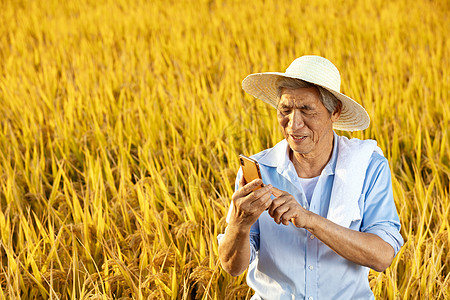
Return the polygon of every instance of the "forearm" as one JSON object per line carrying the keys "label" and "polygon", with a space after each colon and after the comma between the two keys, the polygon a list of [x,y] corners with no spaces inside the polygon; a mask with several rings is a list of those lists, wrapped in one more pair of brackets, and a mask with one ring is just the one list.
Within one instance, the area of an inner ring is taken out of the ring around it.
{"label": "forearm", "polygon": [[251,252],[250,245],[249,236],[250,232],[250,228],[246,229],[242,228],[238,226],[234,226],[230,225],[227,229],[224,236],[221,241],[219,247],[219,256],[223,269],[233,276],[237,276],[241,274],[245,271],[249,264]]}
{"label": "forearm", "polygon": [[379,271],[384,271],[391,263],[394,256],[394,249],[386,242],[376,235],[357,231],[346,228],[336,224],[314,213],[309,213],[307,225],[306,229],[334,251],[346,259],[358,264],[369,267],[374,270]]}

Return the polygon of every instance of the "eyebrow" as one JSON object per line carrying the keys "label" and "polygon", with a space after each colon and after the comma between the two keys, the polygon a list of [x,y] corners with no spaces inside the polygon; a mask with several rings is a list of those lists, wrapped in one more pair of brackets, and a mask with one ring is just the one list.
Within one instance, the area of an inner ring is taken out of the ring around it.
{"label": "eyebrow", "polygon": [[292,106],[293,105],[284,104],[286,103],[282,103],[278,105],[278,108],[291,108]]}
{"label": "eyebrow", "polygon": [[[282,103],[279,105],[279,109],[283,109],[287,108],[292,109],[293,107],[293,105],[291,105],[284,103]],[[309,105],[302,105],[298,108],[300,109],[309,110],[313,110],[313,107]]]}

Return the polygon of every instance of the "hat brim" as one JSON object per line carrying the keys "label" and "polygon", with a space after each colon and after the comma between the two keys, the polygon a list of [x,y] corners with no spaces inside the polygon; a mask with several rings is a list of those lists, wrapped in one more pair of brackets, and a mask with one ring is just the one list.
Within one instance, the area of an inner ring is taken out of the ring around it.
{"label": "hat brim", "polygon": [[351,98],[337,91],[328,88],[318,83],[291,74],[276,72],[267,72],[263,73],[256,73],[249,75],[243,80],[242,85],[245,92],[271,105],[276,109],[277,103],[277,97],[278,89],[277,82],[283,77],[299,79],[309,82],[322,87],[329,91],[338,99],[342,102],[342,107],[340,117],[337,121],[333,123],[333,128],[337,130],[352,131],[364,130],[370,125],[370,119],[368,114],[366,111],[361,105]]}

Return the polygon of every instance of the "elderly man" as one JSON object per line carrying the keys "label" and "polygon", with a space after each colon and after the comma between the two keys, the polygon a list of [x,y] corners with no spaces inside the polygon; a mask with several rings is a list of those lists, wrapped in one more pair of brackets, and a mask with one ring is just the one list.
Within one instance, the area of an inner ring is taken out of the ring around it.
{"label": "elderly man", "polygon": [[263,151],[251,157],[259,162],[264,187],[253,191],[261,183],[260,179],[245,183],[240,169],[236,182],[236,188],[227,218],[228,225],[224,234],[219,236],[219,254],[222,266],[230,275],[237,276],[248,268],[247,283],[255,292],[253,299],[374,299],[368,280],[369,268],[379,271],[386,270],[404,242],[399,232],[400,224],[393,198],[390,170],[387,161],[373,140],[348,139],[337,135],[332,129],[352,131],[367,129],[370,119],[362,106],[340,92],[340,74],[336,67],[327,59],[317,56],[304,56],[295,60],[284,73],[275,72],[251,74],[243,80],[243,89],[250,94],[274,106],[277,110],[277,117],[284,139],[272,148]]}

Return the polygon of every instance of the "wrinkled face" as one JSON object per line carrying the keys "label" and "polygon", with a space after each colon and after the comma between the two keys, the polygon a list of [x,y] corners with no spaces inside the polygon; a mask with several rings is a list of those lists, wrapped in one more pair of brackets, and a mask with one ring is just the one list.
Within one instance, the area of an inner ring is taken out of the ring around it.
{"label": "wrinkled face", "polygon": [[307,156],[316,157],[322,155],[330,155],[330,151],[325,151],[329,153],[322,153],[324,150],[329,148],[333,141],[333,135],[332,124],[339,119],[340,110],[338,110],[331,115],[319,99],[319,92],[315,87],[307,88],[291,89],[283,88],[277,109],[277,115],[280,126],[284,136],[293,152]]}

